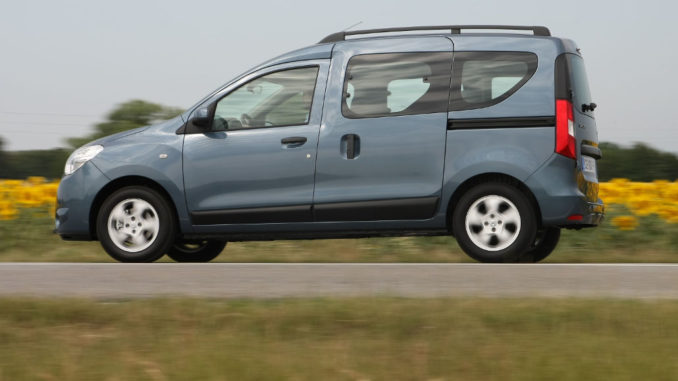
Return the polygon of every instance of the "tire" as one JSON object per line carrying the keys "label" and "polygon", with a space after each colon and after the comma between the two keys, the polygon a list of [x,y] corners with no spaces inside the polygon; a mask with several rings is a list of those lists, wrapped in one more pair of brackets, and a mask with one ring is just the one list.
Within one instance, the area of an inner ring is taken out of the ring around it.
{"label": "tire", "polygon": [[556,227],[549,227],[537,232],[535,240],[529,249],[525,253],[521,255],[521,262],[540,262],[551,254],[558,244],[561,232],[561,229]]}
{"label": "tire", "polygon": [[521,254],[526,252],[535,239],[537,225],[535,211],[528,197],[521,191],[508,183],[490,182],[477,185],[469,190],[461,197],[454,210],[452,218],[453,232],[461,248],[471,257],[481,262],[492,263],[511,263],[520,261]]}
{"label": "tire", "polygon": [[175,243],[169,250],[167,254],[170,258],[177,262],[209,262],[218,256],[223,250],[227,243],[223,241],[205,240],[207,241],[183,241]]}
{"label": "tire", "polygon": [[96,229],[98,238],[106,252],[113,258],[121,262],[153,262],[162,257],[170,248],[175,241],[176,225],[175,218],[169,203],[162,195],[152,189],[140,186],[131,186],[119,189],[109,196],[103,203],[98,213]]}

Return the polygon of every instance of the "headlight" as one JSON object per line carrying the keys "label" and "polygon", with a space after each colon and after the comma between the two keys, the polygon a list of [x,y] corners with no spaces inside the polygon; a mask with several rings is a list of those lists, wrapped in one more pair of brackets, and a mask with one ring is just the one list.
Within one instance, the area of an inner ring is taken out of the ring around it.
{"label": "headlight", "polygon": [[104,149],[102,145],[93,145],[79,148],[72,153],[66,162],[64,172],[66,176],[71,174],[81,167],[88,161],[92,159]]}

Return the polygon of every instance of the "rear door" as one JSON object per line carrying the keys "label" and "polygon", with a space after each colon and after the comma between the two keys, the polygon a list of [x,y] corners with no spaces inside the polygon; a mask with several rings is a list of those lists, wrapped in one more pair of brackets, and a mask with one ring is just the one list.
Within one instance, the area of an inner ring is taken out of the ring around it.
{"label": "rear door", "polygon": [[349,221],[412,220],[432,218],[439,204],[444,164],[448,102],[453,45],[449,39],[442,37],[418,37],[410,38],[363,41],[349,41],[337,44],[334,49],[319,140],[314,198],[314,212],[316,221]]}
{"label": "rear door", "polygon": [[[598,194],[597,160],[601,158],[601,152],[598,146],[598,135],[594,112],[596,106],[592,101],[583,59],[580,55],[572,54],[566,54],[559,57],[558,70],[568,70],[568,90],[572,100],[574,123],[574,132],[576,140],[578,168],[577,173],[579,189],[586,195],[588,202],[598,202]],[[567,62],[567,69],[563,68],[563,62]]]}

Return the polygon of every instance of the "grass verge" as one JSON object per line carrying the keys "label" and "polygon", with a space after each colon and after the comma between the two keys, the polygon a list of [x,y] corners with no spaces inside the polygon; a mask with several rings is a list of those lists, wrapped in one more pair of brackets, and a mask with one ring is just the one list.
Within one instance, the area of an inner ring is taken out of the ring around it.
{"label": "grass verge", "polygon": [[0,380],[260,380],[283,379],[306,380],[621,380],[675,380],[678,376],[678,363],[675,358],[678,341],[678,319],[666,318],[678,315],[678,301],[564,300],[542,299],[371,299],[289,299],[262,301],[241,300],[163,299],[100,302],[83,300],[0,299]]}

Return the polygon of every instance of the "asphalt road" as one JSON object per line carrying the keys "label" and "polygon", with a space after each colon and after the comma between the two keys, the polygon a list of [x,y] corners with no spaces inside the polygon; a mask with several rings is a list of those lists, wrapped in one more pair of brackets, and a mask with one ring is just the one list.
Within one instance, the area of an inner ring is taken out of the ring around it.
{"label": "asphalt road", "polygon": [[678,299],[678,265],[658,264],[531,264],[499,265],[477,264],[175,264],[168,263],[146,264],[36,263],[1,263],[0,268],[0,296],[19,296],[117,298],[128,298],[178,295],[189,296],[239,298],[313,297],[326,296],[387,296],[420,297],[475,296],[492,297],[597,297]]}

